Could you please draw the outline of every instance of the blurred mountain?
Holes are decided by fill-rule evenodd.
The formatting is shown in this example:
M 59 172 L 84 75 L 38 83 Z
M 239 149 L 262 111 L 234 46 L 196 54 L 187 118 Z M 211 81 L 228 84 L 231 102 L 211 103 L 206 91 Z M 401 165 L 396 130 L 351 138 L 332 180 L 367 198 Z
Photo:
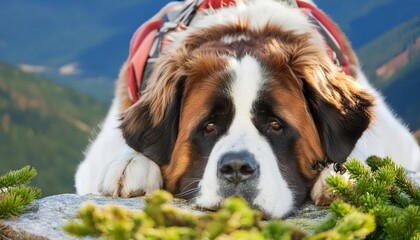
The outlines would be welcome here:
M 420 93 L 419 95 L 420 86 L 420 16 L 411 19 L 395 27 L 389 31 L 370 42 L 358 50 L 359 57 L 364 70 L 370 80 L 376 87 L 382 91 L 388 103 L 395 111 L 398 115 L 402 117 L 412 130 L 420 129 Z
M 44 196 L 58 193 L 73 192 L 73 178 L 75 169 L 82 157 L 82 152 L 86 147 L 93 128 L 99 123 L 106 111 L 105 105 L 84 94 L 79 93 L 74 90 L 66 88 L 32 74 L 25 73 L 16 68 L 0 63 L 0 175 L 12 169 L 17 169 L 29 164 L 35 167 L 38 171 L 38 176 L 33 183 L 41 188 Z
M 357 49 L 393 28 L 419 15 L 420 13 L 420 5 L 418 0 L 353 0 L 347 1 L 325 0 L 314 0 L 318 6 L 322 9 L 335 21 L 336 21 L 352 42 L 353 47 Z
M 91 95 L 106 102 L 111 102 L 114 83 L 120 67 L 127 56 L 130 39 L 137 27 L 157 12 L 167 1 L 134 0 L 114 1 L 92 0 L 87 1 L 83 0 L 64 1 L 42 0 L 27 1 L 23 0 L 15 0 L 11 1 L 0 1 L 0 61 L 7 62 L 14 65 L 24 64 L 25 71 L 32 71 L 40 73 L 62 84 L 67 85 Z

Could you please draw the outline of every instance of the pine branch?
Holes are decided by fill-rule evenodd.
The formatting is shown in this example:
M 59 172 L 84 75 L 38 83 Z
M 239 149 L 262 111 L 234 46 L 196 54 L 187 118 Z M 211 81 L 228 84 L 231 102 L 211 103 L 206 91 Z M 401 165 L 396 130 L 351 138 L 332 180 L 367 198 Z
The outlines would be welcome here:
M 27 186 L 32 178 L 36 176 L 37 171 L 29 166 L 28 166 L 19 170 L 10 172 L 5 175 L 0 177 L 0 184 L 1 188 L 0 195 L 0 219 L 12 217 L 20 214 L 27 210 L 30 206 L 31 201 L 32 202 L 41 195 L 40 189 L 35 187 Z
M 388 236 L 389 239 L 419 239 L 420 235 L 420 207 L 416 206 L 410 205 L 401 212 L 396 217 L 388 218 L 384 228 L 384 230 Z
M 342 177 L 336 174 L 332 174 L 331 176 L 326 179 L 326 183 L 330 186 L 332 187 L 332 192 L 335 194 L 340 194 L 341 197 L 346 200 L 353 198 L 351 183 L 345 181 Z
M 393 174 L 394 180 L 398 188 L 404 193 L 408 195 L 412 200 L 415 205 L 420 205 L 420 189 L 416 186 L 414 184 L 410 179 L 408 179 L 406 171 L 400 166 L 394 163 L 391 158 L 385 157 L 387 158 L 380 158 L 376 156 L 370 156 L 366 161 L 367 165 L 371 167 L 372 171 L 376 171 L 379 169 L 384 169 L 385 165 L 388 172 Z M 391 184 L 391 182 L 387 184 Z
M 410 239 L 420 235 L 420 205 L 418 200 L 420 195 L 419 190 L 407 177 L 406 172 L 403 168 L 397 165 L 389 158 L 381 158 L 374 156 L 367 158 L 367 164 L 370 169 L 358 161 L 353 159 L 343 165 L 349 170 L 351 181 L 337 180 L 337 176 L 331 176 L 327 179 L 327 183 L 331 186 L 331 190 L 340 198 L 351 204 L 359 211 L 373 215 L 376 219 L 376 230 L 367 237 L 370 239 Z M 339 222 L 342 217 L 347 215 L 351 209 L 338 208 L 334 202 L 331 206 L 334 215 L 319 228 L 324 231 L 333 227 L 333 222 Z M 342 203 L 338 200 L 338 207 Z M 350 189 L 355 189 L 352 193 Z
M 366 164 L 369 166 L 372 171 L 375 171 L 382 167 L 386 165 L 388 165 L 392 163 L 389 158 L 382 158 L 372 155 L 374 156 L 369 156 L 366 160 Z
M 27 210 L 30 206 L 29 204 L 40 196 L 41 193 L 39 189 L 27 186 L 21 186 L 19 187 L 14 187 L 8 188 L 6 192 L 0 194 L 0 219 L 8 218 L 11 217 L 16 216 L 22 213 Z
M 6 188 L 14 186 L 29 184 L 30 181 L 37 175 L 37 171 L 29 166 L 27 166 L 19 170 L 13 171 L 11 171 L 5 175 L 0 177 L 0 189 Z
M 318 233 L 308 238 L 308 240 L 334 239 L 346 240 L 349 239 L 363 239 L 376 229 L 375 221 L 375 217 L 369 214 L 365 214 L 357 211 L 355 211 L 346 215 L 342 218 L 337 221 L 335 227 L 329 230 Z
M 362 177 L 369 177 L 371 176 L 371 172 L 370 169 L 366 168 L 361 162 L 354 158 L 353 159 L 349 159 L 345 164 L 346 169 L 349 174 L 351 179 L 359 180 Z

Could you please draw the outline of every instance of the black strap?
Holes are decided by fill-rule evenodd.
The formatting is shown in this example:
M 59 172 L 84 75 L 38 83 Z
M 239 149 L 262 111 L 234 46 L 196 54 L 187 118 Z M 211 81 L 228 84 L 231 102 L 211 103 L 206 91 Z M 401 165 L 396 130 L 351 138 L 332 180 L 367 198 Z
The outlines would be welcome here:
M 338 44 L 334 38 L 322 24 L 311 14 L 309 14 L 309 17 L 312 23 L 316 26 L 326 42 L 331 49 L 334 55 L 333 57 L 336 65 L 341 66 L 343 65 L 343 56 L 340 50 L 340 48 Z
M 176 18 L 175 18 L 174 22 L 178 24 L 182 24 L 183 25 L 188 26 L 193 18 L 197 12 L 197 10 L 199 7 L 204 1 L 205 0 L 194 0 L 185 6 L 183 10 L 182 9 Z
M 326 160 L 316 162 L 312 165 L 312 169 L 316 170 L 320 172 L 327 168 L 332 164 L 333 164 L 333 168 L 335 172 L 340 173 L 341 175 L 345 173 L 346 171 L 346 169 L 342 164 L 334 162 L 333 161 L 329 159 L 324 159 Z

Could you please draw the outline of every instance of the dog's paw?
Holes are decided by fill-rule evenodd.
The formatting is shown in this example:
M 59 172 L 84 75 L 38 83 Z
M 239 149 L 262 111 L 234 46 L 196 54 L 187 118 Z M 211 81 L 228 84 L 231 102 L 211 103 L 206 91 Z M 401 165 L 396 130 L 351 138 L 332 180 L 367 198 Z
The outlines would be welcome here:
M 332 174 L 336 174 L 332 166 L 331 166 L 323 170 L 322 171 L 311 190 L 311 198 L 315 204 L 315 205 L 322 206 L 328 205 L 334 201 L 335 197 L 335 195 L 327 190 L 330 188 L 326 182 L 326 178 Z M 344 175 L 338 175 L 347 180 L 349 178 L 347 173 L 342 174 Z
M 101 176 L 99 187 L 99 191 L 101 194 L 127 198 L 137 196 L 147 195 L 162 187 L 162 177 L 160 169 L 158 165 L 146 157 L 138 153 L 134 154 L 123 154 L 120 159 L 112 162 L 104 170 Z

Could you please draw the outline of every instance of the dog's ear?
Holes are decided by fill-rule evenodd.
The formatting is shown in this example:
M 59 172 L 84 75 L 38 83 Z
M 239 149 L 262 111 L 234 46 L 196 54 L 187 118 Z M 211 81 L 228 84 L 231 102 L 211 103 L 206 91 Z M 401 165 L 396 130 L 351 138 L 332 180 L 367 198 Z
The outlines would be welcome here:
M 341 69 L 332 63 L 325 54 L 315 50 L 305 49 L 299 49 L 302 51 L 300 55 L 294 59 L 293 69 L 303 83 L 302 88 L 309 109 L 313 118 L 320 137 L 321 143 L 323 147 L 327 158 L 337 163 L 343 163 L 351 152 L 358 140 L 369 125 L 373 117 L 374 97 L 360 87 L 356 80 L 342 72 Z
M 121 123 L 121 129 L 125 140 L 128 145 L 135 150 L 141 153 L 159 165 L 165 165 L 169 163 L 172 151 L 178 135 L 179 115 L 180 107 L 182 100 L 185 78 L 185 73 L 182 69 L 182 65 L 183 59 L 181 54 L 174 54 L 163 59 L 159 62 L 148 80 L 148 85 L 137 103 L 130 107 L 127 111 L 122 114 Z

